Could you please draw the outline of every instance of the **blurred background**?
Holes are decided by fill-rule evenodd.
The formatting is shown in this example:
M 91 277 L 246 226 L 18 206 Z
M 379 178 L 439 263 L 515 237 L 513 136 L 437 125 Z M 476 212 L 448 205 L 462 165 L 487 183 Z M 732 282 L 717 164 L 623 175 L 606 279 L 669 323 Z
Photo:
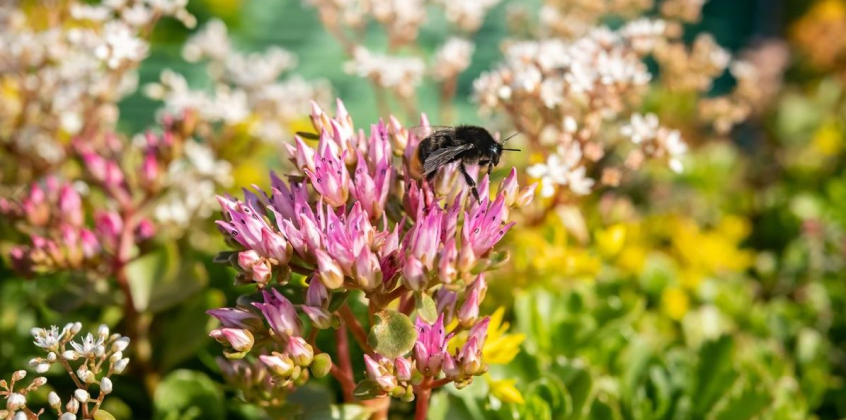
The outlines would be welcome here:
M 479 381 L 462 393 L 451 390 L 435 397 L 429 419 L 492 418 L 563 419 L 846 419 L 846 125 L 846 2 L 839 0 L 709 0 L 701 7 L 701 18 L 683 24 L 682 42 L 690 45 L 704 32 L 732 55 L 748 57 L 761 73 L 776 68 L 773 93 L 722 129 L 701 122 L 719 111 L 699 107 L 699 101 L 733 95 L 740 83 L 732 71 L 719 72 L 705 90 L 679 93 L 662 76 L 662 60 L 646 58 L 655 83 L 635 110 L 654 113 L 682 132 L 689 147 L 682 175 L 653 166 L 586 196 L 541 197 L 499 247 L 511 251 L 508 264 L 491 277 L 485 311 L 500 311 L 506 338 L 521 345 L 519 354 L 504 356 L 490 367 L 495 381 Z M 246 403 L 216 362 L 221 347 L 206 335 L 216 324 L 204 311 L 231 304 L 243 289 L 232 285 L 234 271 L 211 263 L 214 253 L 227 248 L 211 223 L 219 214 L 215 208 L 184 224 L 165 210 L 157 216 L 163 238 L 142 246 L 149 254 L 133 274 L 147 282 L 152 361 L 144 370 L 117 379 L 107 409 L 119 419 L 275 419 L 262 406 Z M 150 35 L 149 56 L 138 65 L 137 89 L 119 99 L 116 129 L 128 143 L 161 121 L 163 102 L 145 86 L 168 83 L 161 77 L 168 69 L 183 76 L 191 90 L 213 92 L 218 84 L 208 63 L 186 61 L 185 45 L 207 22 L 225 22 L 234 51 L 262 52 L 275 45 L 293 53 L 297 65 L 288 71 L 319 87 L 318 101 L 330 110 L 334 97 L 341 97 L 359 128 L 388 116 L 374 87 L 344 69 L 349 56 L 338 39 L 326 30 L 316 8 L 297 0 L 190 0 L 186 9 L 197 18 L 197 28 L 189 29 L 174 19 L 161 20 Z M 30 328 L 73 321 L 121 325 L 123 313 L 108 282 L 83 281 L 74 273 L 59 271 L 27 279 L 13 271 L 8 251 L 24 237 L 8 223 L 2 223 L 0 277 L 0 377 L 22 368 L 35 353 Z M 517 16 L 539 14 L 541 1 L 504 0 L 492 7 L 470 40 L 476 45 L 469 66 L 457 76 L 450 120 L 446 122 L 440 81 L 423 78 L 411 110 L 392 97 L 389 108 L 409 127 L 417 124 L 414 111 L 425 112 L 433 123 L 466 122 L 513 131 L 516 118 L 501 109 L 480 113 L 473 82 L 503 62 L 503 42 L 527 26 L 513 25 Z M 214 163 L 203 180 L 213 179 L 211 191 L 237 193 L 242 185 L 268 185 L 267 171 L 286 165 L 283 146 L 297 130 L 309 129 L 307 101 L 297 101 L 300 108 L 269 141 L 254 141 L 238 124 L 214 123 L 229 135 L 211 139 Z M 415 38 L 414 53 L 430 57 L 452 32 L 443 12 L 431 12 Z M 325 407 L 339 399 L 337 385 L 317 380 L 290 397 L 298 407 Z M 361 40 L 375 52 L 391 48 L 380 26 L 370 22 L 361 32 Z M 548 152 L 533 148 L 508 162 L 522 168 L 544 162 Z M 610 16 L 598 20 L 615 29 L 638 16 Z M 48 375 L 55 389 L 73 389 L 69 377 Z M 410 406 L 400 405 L 391 418 L 410 418 Z M 28 181 L 8 176 L 2 180 L 9 190 Z M 231 173 L 226 180 L 214 178 L 217 171 Z M 46 390 L 32 398 L 46 403 Z M 188 187 L 181 195 L 200 193 Z

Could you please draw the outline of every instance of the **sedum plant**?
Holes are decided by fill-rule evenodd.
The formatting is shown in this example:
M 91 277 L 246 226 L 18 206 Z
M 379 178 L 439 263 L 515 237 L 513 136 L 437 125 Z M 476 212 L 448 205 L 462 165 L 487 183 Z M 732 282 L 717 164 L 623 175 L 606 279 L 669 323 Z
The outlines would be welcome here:
M 296 171 L 283 177 L 273 174 L 271 191 L 245 191 L 244 201 L 229 197 L 218 197 L 225 217 L 217 222 L 219 229 L 238 250 L 219 254 L 218 259 L 237 268 L 236 284 L 253 284 L 261 292 L 240 297 L 236 306 L 209 311 L 222 325 L 209 334 L 223 344 L 227 359 L 242 359 L 224 369 L 233 377 L 249 370 L 252 380 L 235 382 L 248 395 L 282 404 L 285 395 L 313 378 L 331 374 L 341 385 L 345 402 L 379 399 L 371 408 L 381 417 L 387 416 L 391 398 L 415 402 L 416 418 L 425 418 L 431 392 L 449 384 L 460 390 L 488 370 L 483 356 L 490 319 L 479 309 L 487 289 L 486 272 L 500 267 L 509 255 L 493 248 L 516 223 L 508 220 L 512 208 L 529 204 L 535 186 L 519 189 L 514 168 L 492 196 L 487 175 L 479 183 L 481 202 L 469 198 L 454 164 L 446 167 L 432 185 L 410 179 L 408 166 L 421 136 L 403 127 L 393 118 L 390 126 L 380 122 L 371 126 L 369 135 L 356 127 L 340 100 L 333 119 L 316 105 L 310 116 L 320 139 L 315 147 L 298 137 L 295 146 L 287 146 Z M 348 331 L 363 354 L 364 372 L 353 370 Z M 327 332 L 335 335 L 331 348 L 319 348 L 316 339 Z M 266 379 L 256 393 L 256 372 L 265 371 Z M 424 115 L 423 130 L 429 128 Z
M 94 334 L 90 333 L 79 337 L 82 327 L 80 322 L 68 324 L 60 330 L 55 325 L 49 328 L 33 328 L 32 333 L 35 345 L 47 352 L 45 356 L 31 359 L 28 365 L 40 374 L 46 373 L 54 365 L 61 366 L 69 376 L 76 388 L 71 395 L 67 397 L 66 402 L 54 391 L 50 391 L 47 397 L 47 402 L 60 420 L 93 419 L 102 420 L 115 419 L 112 415 L 101 408 L 106 397 L 113 392 L 114 388 L 111 377 L 123 373 L 131 360 L 123 356 L 130 343 L 129 338 L 116 333 L 111 334 L 108 326 L 102 324 Z M 0 410 L 0 419 L 29 420 L 39 419 L 45 412 L 44 408 L 36 410 L 30 405 L 27 396 L 47 384 L 47 377 L 36 377 L 25 387 L 16 386 L 28 375 L 24 369 L 13 373 L 9 382 L 0 379 L 0 394 L 6 401 L 5 410 Z

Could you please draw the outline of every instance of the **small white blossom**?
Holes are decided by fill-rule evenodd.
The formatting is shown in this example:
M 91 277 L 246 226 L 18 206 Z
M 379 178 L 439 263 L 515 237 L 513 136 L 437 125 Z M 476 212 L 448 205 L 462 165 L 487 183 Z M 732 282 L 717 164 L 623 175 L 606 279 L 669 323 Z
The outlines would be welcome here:
M 7 410 L 14 412 L 22 408 L 26 405 L 27 401 L 26 397 L 24 395 L 17 393 L 11 393 L 7 398 L 6 402 L 6 406 Z
M 74 398 L 80 402 L 81 403 L 87 403 L 90 397 L 89 393 L 85 390 L 81 389 L 78 389 L 74 391 Z

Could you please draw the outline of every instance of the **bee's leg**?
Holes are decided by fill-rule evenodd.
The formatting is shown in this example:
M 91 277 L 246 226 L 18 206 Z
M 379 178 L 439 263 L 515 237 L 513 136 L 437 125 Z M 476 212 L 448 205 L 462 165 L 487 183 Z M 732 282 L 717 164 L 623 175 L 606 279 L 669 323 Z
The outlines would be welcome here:
M 459 166 L 460 171 L 464 177 L 465 181 L 470 188 L 473 195 L 477 202 L 481 203 L 478 191 L 476 187 L 476 183 L 473 178 L 469 175 L 465 166 L 462 161 Z
M 489 161 L 487 169 L 487 174 L 490 175 L 493 169 L 493 163 Z

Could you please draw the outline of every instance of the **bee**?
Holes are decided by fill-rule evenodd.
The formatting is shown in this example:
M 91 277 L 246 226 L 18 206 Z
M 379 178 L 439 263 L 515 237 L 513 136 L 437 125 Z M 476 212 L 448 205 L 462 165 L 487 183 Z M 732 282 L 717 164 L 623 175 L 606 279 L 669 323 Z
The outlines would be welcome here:
M 475 180 L 467 172 L 466 165 L 477 164 L 481 167 L 487 167 L 488 174 L 497 166 L 504 151 L 521 151 L 517 149 L 504 148 L 505 143 L 515 135 L 506 138 L 502 143 L 497 142 L 491 134 L 483 127 L 471 125 L 461 125 L 453 127 L 439 127 L 420 142 L 411 162 L 411 172 L 418 178 L 425 178 L 427 182 L 431 183 L 441 167 L 457 161 L 459 170 L 463 176 L 466 183 L 470 188 L 475 199 L 481 202 Z

